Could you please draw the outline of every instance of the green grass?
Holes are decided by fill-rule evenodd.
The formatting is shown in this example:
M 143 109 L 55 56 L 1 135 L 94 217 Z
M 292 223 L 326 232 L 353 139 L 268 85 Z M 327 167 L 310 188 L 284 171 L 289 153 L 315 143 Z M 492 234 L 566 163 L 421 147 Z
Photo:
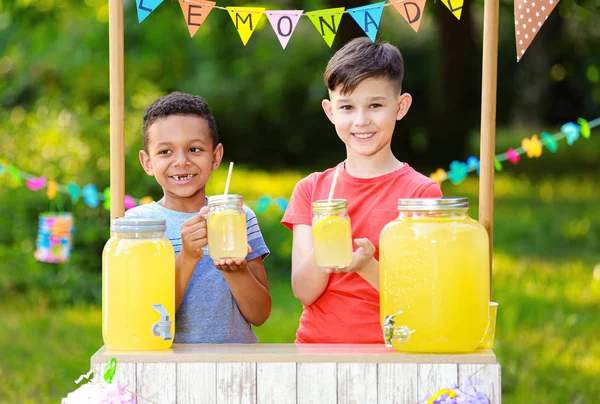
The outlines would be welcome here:
M 498 174 L 496 180 L 493 299 L 499 302 L 495 351 L 502 366 L 503 403 L 596 403 L 600 394 L 600 270 L 600 191 L 600 178 L 594 173 L 588 176 L 524 176 L 504 172 Z M 0 297 L 2 323 L 0 327 L 0 403 L 43 403 L 57 402 L 76 387 L 72 382 L 89 368 L 89 358 L 101 345 L 101 313 L 97 306 L 71 307 L 54 303 L 50 297 L 58 291 L 38 289 L 19 291 Z M 289 232 L 277 223 L 278 215 L 272 212 L 259 217 L 273 253 L 266 263 L 268 272 L 277 275 L 270 278 L 274 304 L 272 316 L 266 324 L 256 330 L 261 342 L 293 342 L 301 307 L 292 295 L 289 283 Z M 477 177 L 471 177 L 459 186 L 444 184 L 445 195 L 467 195 L 472 202 L 471 215 L 477 217 Z

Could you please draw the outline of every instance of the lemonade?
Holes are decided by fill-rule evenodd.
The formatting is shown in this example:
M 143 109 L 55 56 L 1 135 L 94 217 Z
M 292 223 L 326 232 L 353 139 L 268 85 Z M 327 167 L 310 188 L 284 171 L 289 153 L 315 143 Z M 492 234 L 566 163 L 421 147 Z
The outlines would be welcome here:
M 208 220 L 208 247 L 210 256 L 213 260 L 232 259 L 241 260 L 246 257 L 248 250 L 247 244 L 246 217 L 244 211 L 234 210 L 224 210 L 210 213 Z
M 413 352 L 469 352 L 475 350 L 485 334 L 488 324 L 489 285 L 488 252 L 488 236 L 484 228 L 465 213 L 462 214 L 424 214 L 402 217 L 389 223 L 382 231 L 380 239 L 380 278 L 381 320 L 383 325 L 386 316 L 400 312 L 394 319 L 396 327 L 404 326 L 413 331 L 407 341 L 391 341 L 395 350 Z
M 136 238 L 112 237 L 105 246 L 103 253 L 103 312 L 103 337 L 106 347 L 110 350 L 158 350 L 170 348 L 173 341 L 175 329 L 175 272 L 174 249 L 165 237 L 155 238 L 146 237 Z M 152 307 L 156 304 L 161 304 L 169 315 L 171 323 L 169 332 L 170 338 L 153 334 L 153 326 L 161 320 L 161 315 Z
M 314 255 L 317 265 L 322 268 L 342 268 L 348 266 L 352 260 L 352 244 L 350 220 L 346 213 L 346 200 L 333 200 L 330 202 L 326 200 L 324 201 L 317 201 L 313 203 L 313 219 L 312 223 L 313 231 Z

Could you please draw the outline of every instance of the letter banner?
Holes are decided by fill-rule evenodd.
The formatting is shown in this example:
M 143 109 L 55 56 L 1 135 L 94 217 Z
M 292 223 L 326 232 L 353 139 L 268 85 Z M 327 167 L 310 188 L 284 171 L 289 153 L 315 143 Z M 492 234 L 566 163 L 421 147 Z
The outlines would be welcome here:
M 348 12 L 362 29 L 372 42 L 374 43 L 379 26 L 385 2 L 381 2 L 370 5 L 348 9 Z
M 265 12 L 272 27 L 275 32 L 280 43 L 283 49 L 285 49 L 289 41 L 304 10 L 289 10 L 273 11 L 269 10 Z
M 265 8 L 255 7 L 226 7 L 245 47 L 254 31 L 261 17 L 265 10 Z
M 164 1 L 162 0 L 136 0 L 136 5 L 138 17 L 138 23 L 140 23 L 152 12 Z
M 400 13 L 415 32 L 418 32 L 419 27 L 422 20 L 423 13 L 425 6 L 426 0 L 391 0 L 392 5 L 396 8 L 396 10 Z
M 460 20 L 461 15 L 464 2 L 464 0 L 441 0 L 444 5 L 449 9 L 458 20 Z
M 190 34 L 192 38 L 204 22 L 208 15 L 212 10 L 216 3 L 212 1 L 200 0 L 195 1 L 187 0 L 179 0 L 180 5 Z
M 329 47 L 331 47 L 334 39 L 337 33 L 342 16 L 345 9 L 344 7 L 340 7 L 307 12 L 306 14 L 309 18 Z

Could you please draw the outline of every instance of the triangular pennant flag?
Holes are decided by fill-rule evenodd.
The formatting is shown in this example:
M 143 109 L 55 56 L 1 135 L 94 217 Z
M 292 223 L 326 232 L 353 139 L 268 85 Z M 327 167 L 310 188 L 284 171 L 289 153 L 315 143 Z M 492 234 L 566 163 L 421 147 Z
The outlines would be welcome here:
M 460 20 L 461 15 L 464 2 L 464 0 L 441 0 L 444 5 L 451 11 L 456 18 Z
M 317 29 L 330 48 L 337 33 L 342 16 L 345 9 L 344 7 L 340 7 L 307 12 L 306 14 Z
M 212 1 L 200 0 L 179 0 L 180 5 L 185 18 L 190 35 L 193 37 L 204 22 L 208 15 L 212 10 L 216 3 Z
M 138 22 L 140 23 L 152 12 L 164 1 L 162 0 L 136 0 L 136 4 L 138 16 Z
M 374 42 L 379 26 L 385 1 L 365 6 L 348 9 L 349 16 L 352 16 L 357 23 L 363 30 L 368 37 Z
M 425 6 L 426 0 L 390 0 L 392 4 L 396 9 L 404 18 L 415 32 L 418 32 L 419 27 L 422 20 L 423 13 Z
M 517 63 L 521 59 L 542 26 L 560 0 L 514 0 L 515 35 L 517 58 Z
M 239 34 L 242 41 L 245 46 L 253 33 L 265 9 L 266 8 L 254 7 L 226 7 Z
M 303 10 L 288 10 L 272 11 L 270 10 L 265 12 L 276 34 L 283 49 L 285 49 L 290 38 L 296 27 L 297 23 L 303 12 Z

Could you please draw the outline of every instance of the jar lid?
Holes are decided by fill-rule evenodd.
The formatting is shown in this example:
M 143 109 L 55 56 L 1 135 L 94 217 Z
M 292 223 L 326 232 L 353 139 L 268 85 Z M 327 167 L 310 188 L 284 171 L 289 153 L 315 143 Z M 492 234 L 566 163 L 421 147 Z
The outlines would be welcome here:
M 318 212 L 334 210 L 347 210 L 347 201 L 344 199 L 332 199 L 330 200 L 320 200 L 312 202 L 312 207 L 313 211 L 318 211 Z
M 398 210 L 403 211 L 431 211 L 454 210 L 468 209 L 468 198 L 464 197 L 453 197 L 451 198 L 422 198 L 408 199 L 398 198 Z
M 232 203 L 242 203 L 243 199 L 242 195 L 234 194 L 230 194 L 226 195 L 219 195 L 209 196 L 208 199 L 208 204 L 211 205 L 215 204 Z
M 112 220 L 111 231 L 123 233 L 142 233 L 165 232 L 166 228 L 166 219 L 135 217 L 120 217 Z

